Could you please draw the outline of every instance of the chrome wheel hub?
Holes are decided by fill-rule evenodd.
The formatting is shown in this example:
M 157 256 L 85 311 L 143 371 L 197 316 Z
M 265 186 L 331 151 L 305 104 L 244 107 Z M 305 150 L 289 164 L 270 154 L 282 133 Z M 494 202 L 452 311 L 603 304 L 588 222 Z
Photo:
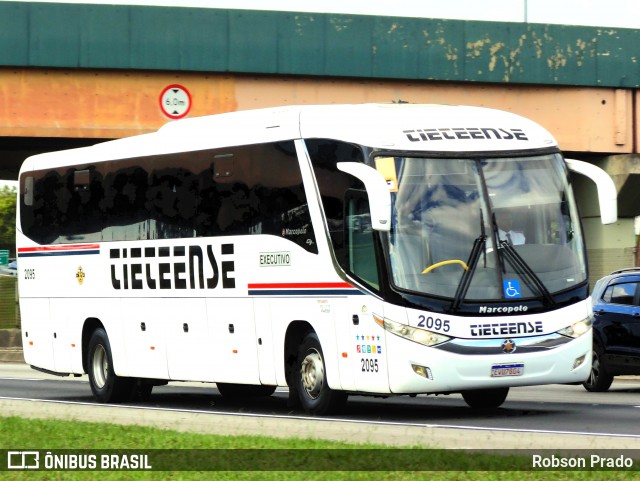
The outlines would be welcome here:
M 303 387 L 308 396 L 315 400 L 319 396 L 324 384 L 324 366 L 321 354 L 317 350 L 313 349 L 308 351 L 301 365 L 301 378 Z
M 92 362 L 92 371 L 94 380 L 96 387 L 101 389 L 105 386 L 108 374 L 108 367 L 109 369 L 108 358 L 105 350 L 102 345 L 97 345 L 93 353 Z

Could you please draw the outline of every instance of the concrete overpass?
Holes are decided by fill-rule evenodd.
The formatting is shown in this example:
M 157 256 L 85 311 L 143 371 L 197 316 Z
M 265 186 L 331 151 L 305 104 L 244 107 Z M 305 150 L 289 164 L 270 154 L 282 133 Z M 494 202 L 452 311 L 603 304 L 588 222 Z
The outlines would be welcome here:
M 482 105 L 513 111 L 537 121 L 554 133 L 565 153 L 597 164 L 613 174 L 619 190 L 620 221 L 614 226 L 600 227 L 594 189 L 585 181 L 576 181 L 590 255 L 592 280 L 613 269 L 636 264 L 636 239 L 632 219 L 640 214 L 640 158 L 638 154 L 640 63 L 636 47 L 640 42 L 640 30 L 619 28 L 329 14 L 164 7 L 0 2 L 0 178 L 16 178 L 20 162 L 31 153 L 53 150 L 152 131 L 178 115 L 192 116 L 286 104 L 396 101 Z M 177 110 L 167 110 L 165 90 L 178 84 L 180 96 L 170 97 Z

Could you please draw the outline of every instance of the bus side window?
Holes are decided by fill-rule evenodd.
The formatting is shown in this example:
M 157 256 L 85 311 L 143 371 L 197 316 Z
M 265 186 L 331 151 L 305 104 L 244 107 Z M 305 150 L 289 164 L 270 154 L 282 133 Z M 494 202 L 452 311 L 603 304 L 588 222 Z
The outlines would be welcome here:
M 20 188 L 21 196 L 17 199 L 21 201 L 20 210 L 20 227 L 23 233 L 33 238 L 36 230 L 37 230 L 35 215 L 34 200 L 34 195 L 35 179 L 33 175 L 24 174 L 20 179 Z
M 278 236 L 296 244 L 311 253 L 318 254 L 314 231 L 312 225 L 298 159 L 293 142 L 287 141 L 270 144 L 251 146 L 251 165 L 252 179 L 251 202 L 252 232 Z
M 145 195 L 147 191 L 147 182 L 148 174 L 146 170 L 140 166 L 131 162 L 121 168 L 108 170 L 102 182 L 104 192 L 100 204 L 100 210 L 105 219 L 102 236 L 104 240 L 136 240 L 141 237 L 141 224 L 145 223 L 149 213 L 145 206 Z M 143 234 L 142 238 L 147 238 Z
M 349 270 L 355 275 L 376 289 L 379 289 L 379 279 L 376 258 L 374 239 L 374 232 L 371 225 L 371 217 L 369 209 L 368 198 L 365 191 L 351 189 L 346 192 L 345 200 L 346 208 L 345 230 Z
M 64 182 L 66 188 L 59 197 L 68 197 L 67 208 L 63 218 L 65 223 L 60 228 L 58 242 L 81 241 L 100 241 L 102 237 L 103 222 L 100 214 L 99 203 L 102 199 L 102 177 L 93 166 L 89 167 L 80 169 L 74 168 L 67 171 Z
M 41 244 L 46 244 L 54 242 L 59 237 L 58 233 L 60 229 L 61 221 L 63 215 L 62 208 L 66 206 L 60 199 L 63 188 L 61 177 L 56 169 L 34 172 L 35 179 L 34 184 L 33 206 L 31 210 L 32 216 L 30 226 L 26 218 L 27 211 L 23 215 L 23 221 L 27 221 L 23 226 L 24 232 L 32 239 Z
M 32 176 L 28 176 L 24 179 L 23 202 L 25 206 L 33 206 L 33 193 L 34 179 Z
M 311 253 L 318 253 L 296 150 L 292 141 L 232 147 L 222 149 L 128 158 L 73 167 L 60 172 L 54 169 L 37 171 L 23 177 L 21 223 L 25 234 L 40 244 L 51 243 L 95 241 L 112 241 L 262 234 L 274 235 L 295 243 Z
M 235 147 L 222 149 L 214 154 L 212 167 L 217 207 L 213 215 L 215 235 L 249 235 L 252 229 L 251 194 L 253 182 L 251 167 L 251 146 L 247 147 Z
M 326 219 L 328 231 L 337 261 L 345 270 L 349 270 L 347 249 L 345 235 L 346 230 L 345 223 L 345 214 L 348 212 L 345 205 L 346 193 L 351 189 L 361 190 L 365 187 L 360 181 L 351 175 L 337 169 L 337 162 L 364 162 L 364 156 L 361 148 L 356 145 L 329 139 L 306 139 L 305 143 L 307 147 L 318 186 L 322 202 L 322 206 Z

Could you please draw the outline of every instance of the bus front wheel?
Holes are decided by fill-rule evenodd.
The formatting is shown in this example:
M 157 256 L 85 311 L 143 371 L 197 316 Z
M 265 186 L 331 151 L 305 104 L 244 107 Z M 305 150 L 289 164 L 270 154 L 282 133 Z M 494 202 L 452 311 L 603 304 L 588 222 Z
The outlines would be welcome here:
M 326 375 L 326 368 L 320 343 L 316 333 L 310 331 L 304 338 L 299 348 L 297 357 L 295 382 L 300 401 L 305 411 L 311 414 L 323 415 L 338 411 L 343 407 L 348 397 L 345 392 L 332 390 L 328 385 Z
M 493 409 L 497 408 L 503 404 L 508 394 L 510 388 L 495 388 L 491 389 L 483 389 L 464 391 L 461 393 L 463 398 L 469 407 L 479 409 Z
M 87 365 L 89 381 L 95 399 L 103 403 L 112 403 L 125 401 L 129 398 L 133 388 L 130 378 L 123 378 L 116 375 L 113 368 L 113 363 L 111 350 L 109 340 L 105 330 L 102 328 L 98 328 L 93 333 L 89 342 L 87 357 Z

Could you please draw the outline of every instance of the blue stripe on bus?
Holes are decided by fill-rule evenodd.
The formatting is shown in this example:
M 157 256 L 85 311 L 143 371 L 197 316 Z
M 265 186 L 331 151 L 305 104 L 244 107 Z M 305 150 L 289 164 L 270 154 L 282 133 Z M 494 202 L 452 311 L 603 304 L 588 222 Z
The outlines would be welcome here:
M 299 289 L 278 289 L 274 290 L 266 289 L 261 289 L 259 290 L 249 290 L 247 294 L 255 296 L 333 296 L 356 295 L 364 295 L 364 293 L 355 289 Z

